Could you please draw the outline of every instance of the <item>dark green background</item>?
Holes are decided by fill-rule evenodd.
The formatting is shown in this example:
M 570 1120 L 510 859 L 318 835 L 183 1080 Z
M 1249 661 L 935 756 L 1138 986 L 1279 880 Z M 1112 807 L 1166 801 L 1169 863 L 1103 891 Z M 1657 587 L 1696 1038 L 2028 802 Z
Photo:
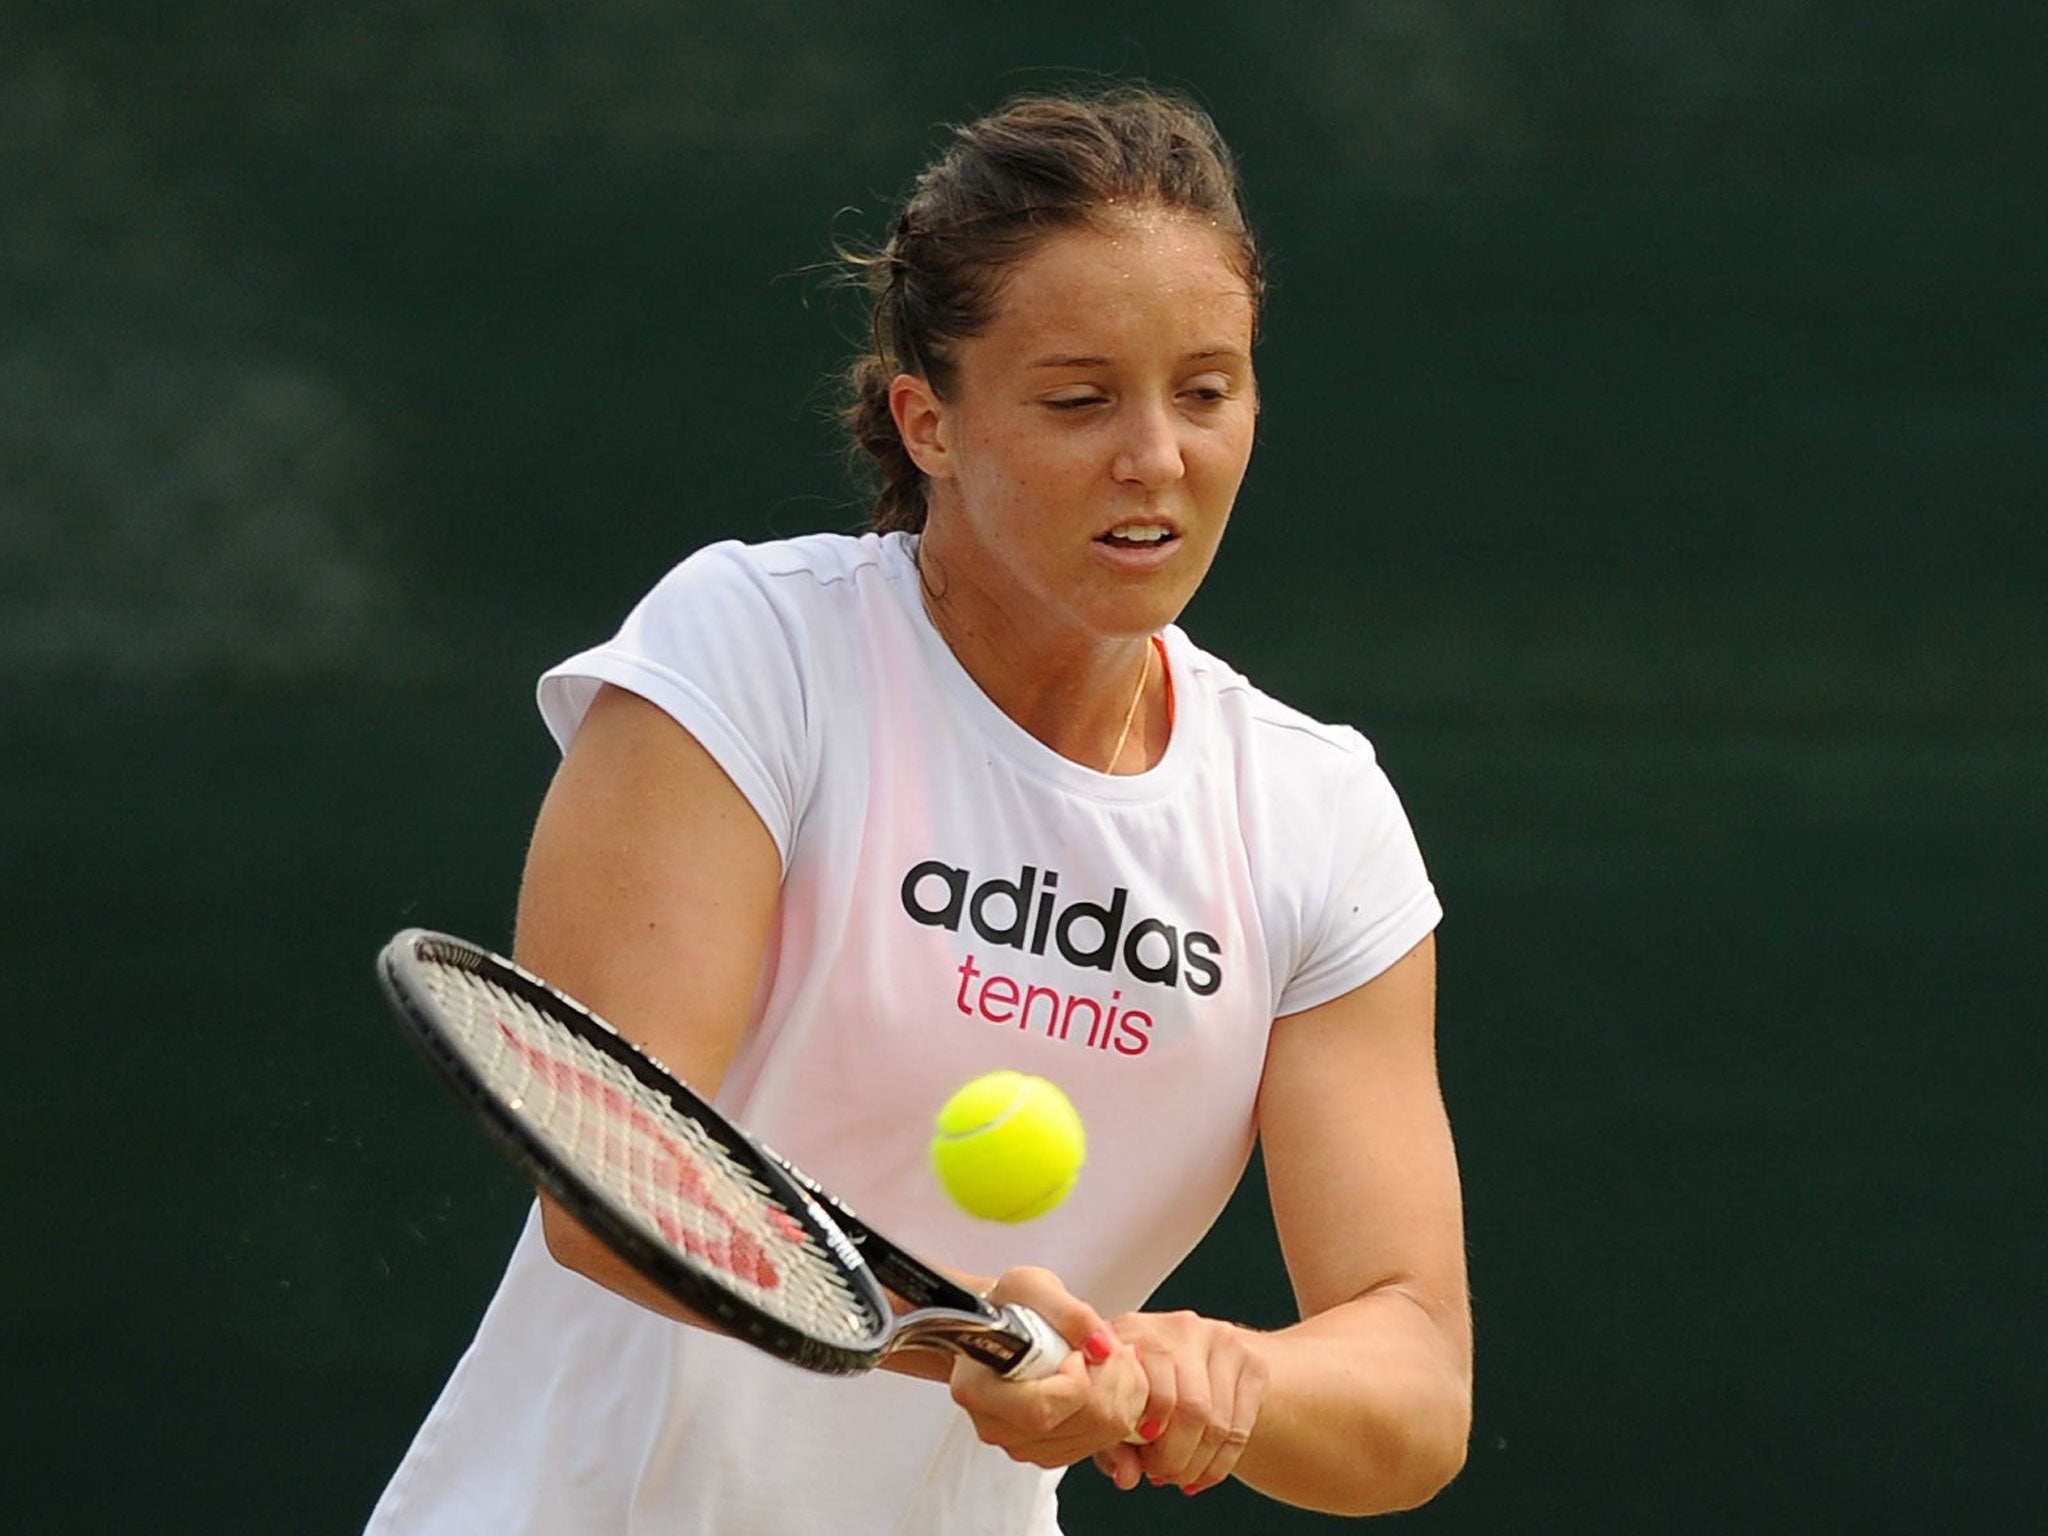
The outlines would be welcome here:
M 2044 1487 L 2040 929 L 2048 853 L 2048 132 L 2039 16 L 2031 5 L 1391 3 L 966 6 L 683 3 L 194 4 L 0 10 L 0 957 L 8 1046 L 3 1518 L 16 1531 L 354 1531 L 488 1298 L 524 1199 L 380 1016 L 368 962 L 391 929 L 415 921 L 505 941 L 523 837 L 552 763 L 529 687 L 697 542 L 853 524 L 859 516 L 823 411 L 852 320 L 807 268 L 868 233 L 950 119 L 1066 68 L 1141 73 L 1197 91 L 1238 146 L 1275 263 L 1260 447 L 1224 560 L 1188 627 L 1285 697 L 1368 730 L 1404 791 L 1444 894 L 1442 1054 L 1467 1177 L 1481 1367 L 1471 1467 L 1413 1531 L 2011 1531 L 2037 1523 Z M 1239 1490 L 1108 1499 L 1086 1468 L 1069 1480 L 1072 1531 L 1321 1529 Z M 1284 1321 L 1287 1292 L 1252 1190 L 1169 1293 L 1256 1322 Z

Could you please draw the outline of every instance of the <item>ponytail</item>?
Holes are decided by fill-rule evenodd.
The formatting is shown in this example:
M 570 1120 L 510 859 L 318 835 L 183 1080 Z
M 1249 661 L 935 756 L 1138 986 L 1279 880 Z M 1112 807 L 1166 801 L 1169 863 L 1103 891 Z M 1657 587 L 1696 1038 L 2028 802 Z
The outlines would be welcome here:
M 855 449 L 871 460 L 879 480 L 869 522 L 875 532 L 921 532 L 927 511 L 925 478 L 911 458 L 899 435 L 888 400 L 894 373 L 881 356 L 871 352 L 856 360 L 848 372 L 849 400 L 843 417 Z

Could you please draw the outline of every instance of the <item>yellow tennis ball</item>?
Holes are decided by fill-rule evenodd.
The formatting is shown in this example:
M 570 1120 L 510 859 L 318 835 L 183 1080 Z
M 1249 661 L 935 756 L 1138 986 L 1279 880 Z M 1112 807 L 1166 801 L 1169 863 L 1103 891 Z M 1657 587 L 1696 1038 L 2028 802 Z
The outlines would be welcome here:
M 1073 1187 L 1086 1154 L 1082 1121 L 1063 1091 L 1044 1078 L 1003 1069 L 971 1080 L 952 1095 L 938 1114 L 930 1153 L 934 1171 L 951 1198 L 969 1214 L 985 1219 L 1014 1222 L 1041 1216 L 1058 1205 Z

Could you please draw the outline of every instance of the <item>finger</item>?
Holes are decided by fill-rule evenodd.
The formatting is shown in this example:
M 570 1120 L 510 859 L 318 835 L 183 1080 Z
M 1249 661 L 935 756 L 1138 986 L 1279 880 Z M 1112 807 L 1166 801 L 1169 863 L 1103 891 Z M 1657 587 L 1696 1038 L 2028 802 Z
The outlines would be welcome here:
M 1017 1266 L 1003 1273 L 989 1293 L 991 1301 L 1020 1304 L 1037 1312 L 1074 1348 L 1081 1351 L 1091 1363 L 1100 1364 L 1107 1360 L 1117 1344 L 1116 1333 L 1093 1307 L 1071 1293 L 1053 1272 L 1034 1266 Z
M 1219 1417 L 1228 1411 L 1233 1390 L 1228 1357 L 1211 1346 L 1186 1366 L 1188 1384 L 1183 1393 L 1180 1418 L 1174 1428 L 1171 1449 L 1176 1459 L 1166 1480 L 1188 1492 L 1195 1491 L 1223 1439 L 1226 1427 Z
M 1151 1389 L 1138 1429 L 1144 1475 L 1155 1487 L 1178 1481 L 1197 1445 L 1206 1411 L 1207 1367 L 1199 1357 L 1190 1359 L 1192 1341 L 1182 1332 L 1149 1337 L 1144 1357 Z M 1159 1335 L 1156 1320 L 1152 1335 Z
M 1123 1439 L 1145 1398 L 1145 1378 L 1131 1349 L 1121 1345 L 1104 1366 L 1090 1366 L 1079 1352 L 1069 1352 L 1052 1375 L 1027 1381 L 998 1378 L 984 1368 L 963 1361 L 956 1366 L 951 1379 L 952 1397 L 973 1418 L 978 1437 L 1016 1459 L 1043 1466 L 1065 1466 L 1092 1456 Z
M 1134 1343 L 1133 1348 L 1146 1372 L 1147 1396 L 1133 1432 L 1135 1441 L 1146 1448 L 1158 1441 L 1175 1415 L 1178 1401 L 1177 1374 L 1172 1353 L 1156 1346 L 1149 1352 Z
M 1087 1364 L 1078 1353 L 1068 1352 L 1049 1374 L 1028 1379 L 1000 1377 L 980 1363 L 961 1357 L 954 1362 L 949 1383 L 953 1400 L 974 1418 L 982 1440 L 1013 1452 L 1023 1445 L 1059 1435 L 1066 1422 L 1087 1406 L 1091 1391 Z
M 1096 1454 L 1093 1459 L 1096 1466 L 1120 1491 L 1130 1491 L 1144 1478 L 1139 1451 L 1128 1444 L 1118 1444 Z
M 1157 1484 L 1183 1485 L 1198 1472 L 1197 1459 L 1203 1436 L 1211 1417 L 1211 1394 L 1213 1387 L 1204 1361 L 1187 1361 L 1177 1356 L 1175 1362 L 1174 1407 L 1160 1434 L 1152 1441 L 1145 1458 L 1149 1477 Z
M 1232 1475 L 1245 1450 L 1263 1400 L 1264 1374 L 1251 1360 L 1229 1351 L 1224 1369 L 1218 1375 L 1216 1401 L 1217 1409 L 1187 1465 L 1182 1469 L 1180 1485 L 1185 1493 L 1197 1493 L 1220 1484 Z
M 1223 1454 L 1226 1448 L 1229 1425 L 1212 1419 L 1205 1423 L 1195 1445 L 1174 1472 L 1171 1481 L 1185 1493 L 1195 1494 L 1222 1481 L 1234 1459 Z

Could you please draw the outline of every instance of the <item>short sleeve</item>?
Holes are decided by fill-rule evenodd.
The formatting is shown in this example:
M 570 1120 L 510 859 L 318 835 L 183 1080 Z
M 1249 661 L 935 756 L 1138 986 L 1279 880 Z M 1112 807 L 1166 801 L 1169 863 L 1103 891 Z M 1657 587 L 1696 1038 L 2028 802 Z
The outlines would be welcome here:
M 1305 915 L 1300 950 L 1276 1006 L 1276 1016 L 1299 1012 L 1334 999 L 1374 978 L 1411 950 L 1442 921 L 1442 909 L 1408 817 L 1391 782 L 1361 737 L 1345 732 L 1357 748 L 1329 793 L 1330 813 L 1322 828 L 1328 860 L 1320 901 Z
M 814 773 L 805 683 L 805 627 L 774 582 L 736 541 L 701 549 L 671 571 L 635 606 L 613 639 L 566 659 L 541 676 L 536 697 L 544 723 L 565 752 L 601 685 L 609 683 L 644 697 L 668 713 L 710 753 L 761 817 L 786 863 Z

